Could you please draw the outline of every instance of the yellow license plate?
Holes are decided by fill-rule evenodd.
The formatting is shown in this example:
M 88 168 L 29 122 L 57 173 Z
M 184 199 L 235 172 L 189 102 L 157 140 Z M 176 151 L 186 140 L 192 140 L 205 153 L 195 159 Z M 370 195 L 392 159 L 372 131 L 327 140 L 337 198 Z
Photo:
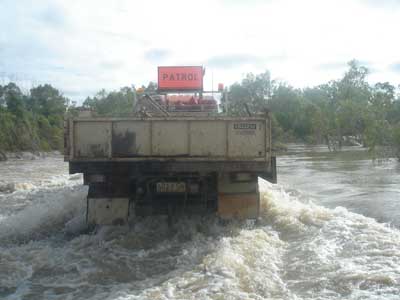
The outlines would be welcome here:
M 159 193 L 185 193 L 186 191 L 186 186 L 185 182 L 158 182 L 156 185 L 156 192 Z

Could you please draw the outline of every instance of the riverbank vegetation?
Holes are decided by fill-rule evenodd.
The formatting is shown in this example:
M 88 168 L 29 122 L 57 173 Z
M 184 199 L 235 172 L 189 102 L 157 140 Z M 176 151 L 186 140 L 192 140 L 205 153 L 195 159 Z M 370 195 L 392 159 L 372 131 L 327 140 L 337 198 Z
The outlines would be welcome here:
M 9 151 L 39 151 L 62 150 L 63 146 L 63 121 L 64 115 L 69 104 L 69 100 L 61 94 L 58 90 L 47 84 L 30 89 L 29 94 L 24 94 L 18 86 L 14 83 L 10 83 L 0 87 L 0 155 L 4 156 L 4 152 Z
M 346 72 L 341 78 L 313 87 L 297 89 L 284 82 L 280 82 L 272 79 L 269 71 L 256 75 L 250 73 L 240 82 L 234 84 L 227 88 L 227 101 L 221 101 L 221 110 L 232 116 L 244 116 L 270 111 L 273 119 L 273 138 L 277 146 L 289 142 L 324 143 L 333 151 L 339 150 L 345 144 L 359 144 L 365 146 L 374 154 L 400 157 L 400 99 L 395 86 L 387 82 L 380 82 L 372 85 L 367 82 L 368 69 L 354 61 L 350 61 Z M 63 118 L 66 113 L 75 114 L 79 108 L 59 91 L 48 84 L 32 88 L 28 93 L 24 94 L 16 84 L 10 83 L 0 87 L 0 153 L 7 151 L 38 151 L 63 150 Z M 94 111 L 99 115 L 108 116 L 122 116 L 131 113 L 137 97 L 135 87 L 124 87 L 117 91 L 107 92 L 103 90 L 83 101 L 82 108 Z M 153 82 L 143 92 L 156 92 L 156 86 Z
M 396 91 L 396 87 L 387 82 L 381 82 L 371 85 L 367 82 L 368 69 L 354 61 L 348 62 L 348 69 L 343 77 L 312 88 L 296 89 L 286 83 L 272 80 L 269 71 L 257 75 L 249 74 L 239 83 L 232 84 L 228 92 L 228 103 L 222 103 L 229 115 L 248 115 L 248 111 L 255 113 L 263 111 L 266 107 L 272 112 L 273 120 L 273 133 L 275 141 L 289 141 L 311 143 L 324 143 L 333 151 L 340 150 L 342 146 L 348 144 L 352 145 L 357 144 L 365 146 L 375 155 L 394 156 L 400 157 L 400 98 Z

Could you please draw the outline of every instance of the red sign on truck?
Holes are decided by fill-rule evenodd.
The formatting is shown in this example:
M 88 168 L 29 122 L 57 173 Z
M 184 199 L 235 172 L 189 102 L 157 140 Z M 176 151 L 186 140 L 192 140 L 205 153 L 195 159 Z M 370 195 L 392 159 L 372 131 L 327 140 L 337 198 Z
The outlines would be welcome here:
M 158 66 L 158 91 L 203 91 L 203 66 L 170 66 L 166 67 L 162 66 Z

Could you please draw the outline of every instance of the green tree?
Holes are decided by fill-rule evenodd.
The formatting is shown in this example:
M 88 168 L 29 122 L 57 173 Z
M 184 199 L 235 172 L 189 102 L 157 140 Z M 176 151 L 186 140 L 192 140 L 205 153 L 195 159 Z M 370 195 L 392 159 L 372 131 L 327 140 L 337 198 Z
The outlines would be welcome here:
M 61 94 L 60 91 L 48 84 L 44 84 L 46 85 L 41 85 L 30 90 L 30 97 L 28 97 L 27 106 L 28 110 L 29 110 L 36 114 L 40 114 L 48 117 L 51 115 L 65 115 L 68 99 Z
M 130 114 L 133 112 L 133 108 L 136 103 L 136 92 L 134 87 L 122 87 L 119 91 L 115 91 L 108 93 L 104 90 L 102 90 L 96 94 L 93 98 L 89 97 L 84 101 L 83 106 L 90 109 L 94 111 L 99 115 L 108 116 L 125 116 Z
M 395 151 L 395 154 L 399 160 L 400 162 L 400 122 L 395 125 L 394 124 L 392 135 L 393 133 L 393 139 L 392 144 Z
M 25 110 L 24 103 L 24 96 L 21 91 L 19 87 L 14 83 L 10 83 L 8 84 L 2 88 L 2 96 L 3 100 L 5 103 L 8 111 L 17 116 L 18 118 L 23 119 Z
M 231 86 L 228 92 L 228 115 L 245 116 L 249 113 L 254 113 L 261 112 L 267 108 L 272 92 L 272 87 L 273 83 L 271 80 L 269 71 L 256 75 L 248 73 L 241 83 L 236 83 Z M 222 106 L 226 106 L 226 103 L 222 103 Z
M 14 83 L 10 83 L 5 86 L 0 86 L 0 150 L 13 151 L 32 150 L 30 151 L 62 149 L 63 133 L 63 119 L 68 101 L 58 90 L 48 85 L 32 88 L 30 94 L 26 95 L 22 93 L 21 89 Z

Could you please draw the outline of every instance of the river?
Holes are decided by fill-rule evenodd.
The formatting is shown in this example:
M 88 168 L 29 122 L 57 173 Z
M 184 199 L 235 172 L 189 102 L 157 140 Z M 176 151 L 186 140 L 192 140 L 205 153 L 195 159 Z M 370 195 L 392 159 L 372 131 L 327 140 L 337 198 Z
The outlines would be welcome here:
M 134 220 L 129 227 L 103 227 L 95 232 L 86 232 L 84 223 L 86 187 L 82 186 L 82 176 L 67 174 L 67 164 L 58 156 L 29 160 L 11 160 L 0 163 L 0 265 L 0 299 L 273 299 L 400 299 L 400 164 L 394 160 L 372 162 L 361 148 L 345 148 L 341 153 L 331 153 L 321 146 L 290 145 L 288 152 L 278 158 L 278 185 L 260 180 L 261 200 L 261 222 L 236 222 L 222 225 L 213 217 L 182 219 L 169 230 L 165 218 L 156 217 Z

